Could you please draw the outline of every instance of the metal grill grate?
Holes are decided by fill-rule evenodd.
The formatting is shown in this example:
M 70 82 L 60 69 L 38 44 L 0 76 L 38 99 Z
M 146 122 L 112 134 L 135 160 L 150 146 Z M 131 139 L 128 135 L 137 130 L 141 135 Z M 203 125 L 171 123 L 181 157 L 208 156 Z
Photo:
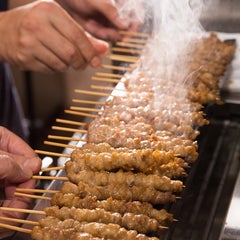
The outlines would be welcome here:
M 217 240 L 219 238 L 231 197 L 238 173 L 240 164 L 239 160 L 240 138 L 240 121 L 239 106 L 231 104 L 227 104 L 223 106 L 208 107 L 208 115 L 212 124 L 201 129 L 201 133 L 198 140 L 199 144 L 199 158 L 190 170 L 189 175 L 185 183 L 186 187 L 182 195 L 181 200 L 172 206 L 170 210 L 178 221 L 172 225 L 165 235 L 160 239 L 169 240 Z

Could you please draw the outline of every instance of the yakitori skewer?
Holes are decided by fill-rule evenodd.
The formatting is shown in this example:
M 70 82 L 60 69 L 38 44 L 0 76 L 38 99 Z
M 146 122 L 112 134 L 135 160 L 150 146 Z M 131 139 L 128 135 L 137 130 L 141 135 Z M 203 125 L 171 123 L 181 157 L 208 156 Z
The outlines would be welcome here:
M 68 178 L 66 177 L 52 176 L 45 176 L 39 175 L 36 175 L 32 176 L 32 179 L 41 180 L 41 179 L 44 180 L 57 180 L 64 181 L 68 181 Z
M 109 97 L 109 94 L 105 93 L 98 92 L 94 91 L 90 91 L 79 89 L 75 89 L 74 91 L 75 93 L 84 94 L 92 95 L 105 97 Z
M 38 226 L 39 224 L 39 222 L 26 220 L 22 219 L 13 218 L 7 217 L 1 217 L 0 215 L 0 221 L 3 220 L 1 221 L 6 221 L 18 223 L 29 225 L 31 225 Z
M 97 81 L 105 82 L 112 83 L 118 83 L 119 81 L 119 79 L 110 78 L 102 77 L 94 77 L 94 76 L 90 79 Z
M 125 42 L 116 42 L 116 45 L 122 47 L 127 47 L 137 49 L 141 49 L 141 51 L 144 47 L 144 45 L 142 44 L 129 43 Z
M 16 188 L 16 192 L 31 193 L 40 193 L 53 194 L 59 192 L 59 190 L 55 190 L 41 189 L 34 189 L 20 188 Z M 49 169 L 54 170 L 60 170 L 64 168 L 62 167 L 51 167 L 53 168 L 48 168 L 49 171 Z M 41 171 L 44 171 L 44 169 L 41 169 Z
M 48 194 L 55 194 L 61 192 L 57 190 L 53 190 L 37 189 L 29 189 L 19 188 L 19 190 L 18 188 L 14 194 L 15 196 L 19 196 L 24 197 L 38 199 L 50 201 L 51 199 L 50 197 L 46 197 L 41 195 L 35 195 L 35 193 Z M 46 177 L 41 178 L 37 178 L 37 176 L 33 176 L 33 179 L 53 180 L 57 180 L 64 181 L 68 179 L 65 177 L 56 177 L 44 178 Z
M 20 227 L 12 226 L 14 225 L 0 223 L 0 227 L 3 228 L 19 232 L 30 234 L 32 231 L 32 230 Z
M 141 50 L 133 49 L 125 48 L 117 47 L 113 47 L 112 50 L 114 52 L 127 53 L 136 54 L 140 54 L 141 52 Z
M 56 166 L 58 167 L 53 167 L 45 168 L 41 169 L 42 172 L 55 171 L 62 170 L 66 167 L 62 166 Z
M 108 65 L 102 65 L 102 68 L 107 69 L 113 70 L 124 71 L 132 71 L 132 68 L 128 66 L 124 66 L 120 65 L 122 66 Z
M 53 156 L 60 157 L 69 158 L 70 156 L 70 154 L 59 153 L 47 151 L 37 150 L 34 151 L 38 154 L 49 156 Z
M 80 111 L 94 112 L 98 112 L 103 111 L 101 109 L 97 108 L 90 108 L 82 107 L 70 106 L 70 108 L 71 110 Z
M 20 208 L 4 207 L 0 207 L 0 210 L 4 211 L 17 212 L 23 213 L 34 214 L 45 215 L 45 213 L 46 212 L 37 210 L 25 209 Z
M 138 58 L 133 56 L 119 55 L 115 54 L 112 54 L 105 56 L 111 60 L 119 61 L 123 62 L 132 63 L 136 63 L 138 60 Z
M 43 214 L 54 218 L 53 214 L 63 215 L 63 220 L 65 219 L 64 216 L 73 213 L 71 212 L 76 212 L 72 218 L 80 223 L 87 223 L 89 219 L 96 219 L 99 215 L 102 219 L 101 223 L 97 223 L 96 227 L 103 223 L 102 228 L 103 226 L 107 227 L 107 231 L 108 232 L 112 229 L 106 226 L 113 215 L 106 211 L 99 209 L 96 214 L 90 209 L 72 209 L 70 213 L 64 208 L 60 209 L 54 208 L 48 208 Z M 117 224 L 123 223 L 126 228 L 132 228 L 135 230 L 140 227 L 139 231 L 144 231 L 141 233 L 146 233 L 150 231 L 162 230 L 169 229 L 166 226 L 158 224 L 157 220 L 151 219 L 151 224 L 146 225 L 144 227 L 139 224 L 143 224 L 142 221 L 146 224 L 148 223 L 144 220 L 149 217 L 147 217 L 142 215 L 136 216 L 138 218 L 132 219 L 132 222 L 129 222 L 128 215 L 120 215 L 114 216 Z M 4 217 L 3 220 L 6 221 L 21 223 L 29 225 L 38 226 L 43 224 L 40 220 L 40 222 L 25 220 L 21 220 L 13 218 L 8 218 Z M 16 227 L 12 227 L 7 224 L 0 225 L 5 228 L 30 234 L 33 230 L 22 228 Z M 121 230 L 126 232 L 125 227 Z M 146 239 L 156 239 L 154 238 L 143 238 Z M 133 218 L 136 215 L 131 214 Z M 133 221 L 137 221 L 134 225 Z M 118 226 L 115 231 L 119 229 Z M 92 221 L 88 222 L 93 226 L 90 222 Z
M 74 128 L 70 128 L 57 126 L 52 126 L 52 129 L 55 130 L 63 131 L 70 132 L 85 133 L 87 133 L 87 130 L 83 129 Z
M 88 124 L 85 122 L 74 121 L 70 120 L 62 119 L 57 118 L 56 121 L 56 122 L 61 123 L 74 125 L 81 126 L 85 126 Z
M 104 105 L 105 103 L 105 101 L 96 101 L 86 100 L 76 99 L 72 99 L 72 102 L 77 103 L 87 104 L 96 105 Z
M 111 86 L 96 85 L 92 84 L 90 87 L 93 89 L 103 90 L 108 91 L 112 91 L 116 88 Z M 121 89 L 117 89 L 118 92 L 120 90 L 121 92 Z
M 84 138 L 73 137 L 69 137 L 54 135 L 48 135 L 48 138 L 51 139 L 57 140 L 70 141 L 81 141 L 85 142 L 87 140 Z
M 54 146 L 58 147 L 67 148 L 75 149 L 76 147 L 76 146 L 68 144 L 57 143 L 57 142 L 44 141 L 44 144 L 47 145 Z
M 123 76 L 123 74 L 108 73 L 102 72 L 96 72 L 95 74 L 96 76 L 105 77 L 116 78 L 121 79 Z
M 14 196 L 23 197 L 31 198 L 36 199 L 46 200 L 50 201 L 52 199 L 49 197 L 42 196 L 40 195 L 28 194 L 16 192 L 15 191 Z M 59 180 L 61 179 L 56 179 Z
M 85 117 L 95 118 L 98 116 L 95 114 L 91 114 L 77 111 L 69 110 L 65 110 L 64 112 L 68 114 L 69 114 Z

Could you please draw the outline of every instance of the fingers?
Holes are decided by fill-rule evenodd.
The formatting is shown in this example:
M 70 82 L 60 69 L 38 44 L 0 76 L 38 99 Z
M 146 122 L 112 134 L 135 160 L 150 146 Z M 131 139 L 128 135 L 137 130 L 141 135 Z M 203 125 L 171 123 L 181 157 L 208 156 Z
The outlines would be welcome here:
M 88 36 L 89 40 L 96 50 L 97 50 L 98 54 L 103 54 L 107 53 L 108 49 L 109 51 L 109 46 L 107 42 L 97 39 L 88 34 Z M 90 65 L 93 67 L 97 67 L 101 65 L 101 59 L 99 57 L 95 57 L 91 60 Z
M 48 40 L 48 42 L 45 41 L 45 45 L 50 49 L 61 59 L 66 63 L 69 64 L 75 68 L 79 68 L 83 65 L 90 62 L 93 57 L 98 55 L 98 52 L 94 48 L 85 33 L 85 31 L 66 14 L 59 10 L 59 14 L 51 15 L 50 21 L 54 28 L 60 34 L 51 34 L 52 38 Z M 59 15 L 64 15 L 64 17 L 59 17 Z M 69 27 L 62 27 L 67 26 Z M 44 41 L 44 39 L 41 40 Z
M 85 65 L 90 63 L 94 67 L 100 66 L 101 62 L 100 55 L 106 52 L 109 46 L 104 42 L 95 40 L 94 43 L 92 40 L 82 27 L 78 25 L 75 21 L 66 14 L 64 18 L 57 17 L 57 14 L 55 15 L 52 14 L 50 19 L 54 29 L 62 35 L 62 37 L 53 37 L 58 35 L 56 34 L 51 34 L 52 37 L 50 41 L 43 43 L 54 53 L 66 64 L 70 64 L 73 68 L 78 69 Z M 61 49 L 57 49 L 53 46 L 61 46 Z M 67 28 L 63 28 L 64 25 L 68 26 Z M 43 41 L 45 39 L 40 39 Z
M 94 0 L 96 1 L 92 1 L 92 5 L 108 19 L 116 28 L 121 29 L 126 29 L 128 28 L 130 23 L 129 19 L 124 19 L 120 16 L 117 8 L 115 3 L 113 1 L 107 0 L 102 0 L 100 4 L 98 0 Z
M 8 152 L 13 154 L 25 156 L 31 158 L 36 156 L 35 152 L 32 150 L 30 146 L 19 137 L 7 129 L 1 126 L 0 127 L 0 149 L 3 151 Z
M 70 67 L 77 69 L 83 68 L 94 59 L 95 64 L 90 64 L 93 66 L 99 65 L 101 52 L 98 51 L 92 44 L 82 27 L 77 24 L 64 9 L 61 8 L 56 2 L 50 1 L 38 1 L 21 8 L 15 9 L 11 11 L 5 17 L 6 22 L 12 21 L 11 27 L 9 30 L 9 36 L 4 39 L 8 47 L 6 60 L 10 62 L 24 70 L 30 70 L 46 72 L 51 72 L 58 71 L 62 72 L 66 70 Z M 106 48 L 104 43 L 101 48 Z M 97 57 L 99 61 L 95 61 Z M 12 40 L 9 43 L 8 39 Z
M 18 197 L 14 195 L 17 187 L 30 189 L 35 187 L 35 181 L 31 179 L 32 175 L 40 170 L 41 164 L 40 159 L 36 157 L 34 158 L 27 158 L 23 156 L 15 155 L 11 154 L 1 151 L 0 154 L 0 166 L 1 164 L 0 173 L 0 178 L 3 182 L 3 185 L 6 199 L 3 203 L 2 207 L 19 208 L 24 209 L 29 208 L 31 203 L 31 199 L 26 197 Z M 0 211 L 0 216 L 18 218 L 23 218 L 25 214 L 17 212 Z M 10 236 L 13 232 L 1 229 L 0 230 L 0 237 Z
M 121 35 L 119 33 L 116 29 L 110 27 L 106 27 L 94 20 L 90 20 L 85 23 L 85 29 L 89 32 L 93 34 L 97 37 L 103 39 L 107 40 L 116 41 L 120 39 L 121 39 Z
M 41 161 L 38 157 L 32 158 L 27 158 L 22 156 L 10 154 L 6 152 L 0 151 L 0 162 L 1 166 L 0 171 L 0 179 L 2 179 L 12 183 L 21 183 L 27 181 L 31 178 L 33 174 L 38 172 L 40 170 L 41 166 Z
M 30 198 L 24 197 L 18 197 L 14 196 L 14 193 L 16 188 L 11 186 L 9 187 L 7 187 L 7 192 L 6 196 L 8 200 L 5 200 L 2 205 L 4 207 L 12 208 L 16 208 L 25 209 L 30 208 L 32 200 Z M 0 216 L 13 218 L 18 219 L 23 219 L 25 214 L 23 213 L 12 211 L 6 211 L 0 210 Z M 17 187 L 30 189 L 33 188 L 34 188 L 35 182 L 36 181 L 31 180 L 21 184 L 17 185 Z M 12 231 L 5 229 L 1 229 L 0 227 L 0 238 L 3 237 L 11 236 L 13 233 Z M 11 222 L 11 225 L 16 226 L 20 225 L 21 224 Z M 8 192 L 12 192 L 12 194 L 10 196 Z M 5 222 L 8 224 L 9 224 L 9 222 Z
M 40 159 L 36 157 L 34 158 L 28 158 L 18 155 L 14 155 L 1 151 L 0 154 L 0 166 L 1 164 L 0 173 L 0 179 L 3 181 L 6 200 L 4 200 L 2 207 L 19 208 L 24 209 L 30 207 L 31 199 L 26 197 L 20 197 L 14 196 L 17 187 L 30 189 L 35 187 L 35 181 L 30 179 L 33 174 L 38 172 L 40 168 L 41 164 L 40 163 Z M 0 211 L 0 216 L 16 218 L 23 218 L 25 214 L 17 212 Z M 13 233 L 11 231 L 0 229 L 0 238 L 3 237 L 9 236 Z M 15 226 L 15 223 L 10 223 Z
M 1 166 L 0 171 L 0 179 L 8 179 L 14 182 L 25 181 L 29 179 L 33 173 L 37 173 L 41 167 L 41 159 L 37 157 L 37 156 L 31 147 L 15 134 L 5 128 L 0 126 L 0 162 Z

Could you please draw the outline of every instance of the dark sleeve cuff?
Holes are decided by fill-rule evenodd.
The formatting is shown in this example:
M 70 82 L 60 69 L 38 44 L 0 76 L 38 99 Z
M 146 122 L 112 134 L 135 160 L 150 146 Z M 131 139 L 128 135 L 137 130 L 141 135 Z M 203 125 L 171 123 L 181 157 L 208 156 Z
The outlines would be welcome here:
M 0 0 L 0 11 L 6 11 L 8 8 L 8 0 Z

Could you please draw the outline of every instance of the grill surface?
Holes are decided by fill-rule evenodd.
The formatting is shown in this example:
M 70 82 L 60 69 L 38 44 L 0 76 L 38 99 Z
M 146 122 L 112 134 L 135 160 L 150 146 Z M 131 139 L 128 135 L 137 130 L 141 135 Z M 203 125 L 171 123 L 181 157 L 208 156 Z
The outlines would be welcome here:
M 226 104 L 222 106 L 207 107 L 208 117 L 211 121 L 210 125 L 202 128 L 200 136 L 198 140 L 199 144 L 199 159 L 192 165 L 185 183 L 186 187 L 179 201 L 171 206 L 170 210 L 178 221 L 174 223 L 163 237 L 161 238 L 165 240 L 212 240 L 219 239 L 221 231 L 232 195 L 239 169 L 240 164 L 239 160 L 240 138 L 240 106 L 232 104 Z

